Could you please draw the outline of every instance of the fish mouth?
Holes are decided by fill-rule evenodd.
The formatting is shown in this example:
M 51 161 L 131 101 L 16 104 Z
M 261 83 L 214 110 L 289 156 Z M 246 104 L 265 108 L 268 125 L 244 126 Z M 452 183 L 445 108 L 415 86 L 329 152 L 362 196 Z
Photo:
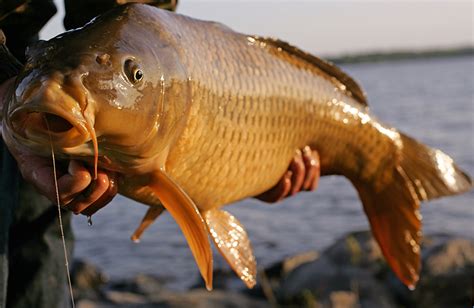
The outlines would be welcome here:
M 94 167 L 94 174 L 97 178 L 98 159 L 99 153 L 97 137 L 94 127 L 95 118 L 93 104 L 89 104 L 89 99 L 80 88 L 69 85 L 61 85 L 53 79 L 35 88 L 24 90 L 25 95 L 16 97 L 15 101 L 17 105 L 8 111 L 6 122 L 10 136 L 16 139 L 16 143 L 43 154 L 52 149 L 59 154 L 65 157 L 76 157 L 86 160 L 92 156 Z
M 38 108 L 27 106 L 16 108 L 11 114 L 10 119 L 11 127 L 13 131 L 17 136 L 31 141 L 40 145 L 49 145 L 53 143 L 55 148 L 71 148 L 79 146 L 85 143 L 91 139 L 85 120 L 81 120 L 71 114 L 48 108 Z

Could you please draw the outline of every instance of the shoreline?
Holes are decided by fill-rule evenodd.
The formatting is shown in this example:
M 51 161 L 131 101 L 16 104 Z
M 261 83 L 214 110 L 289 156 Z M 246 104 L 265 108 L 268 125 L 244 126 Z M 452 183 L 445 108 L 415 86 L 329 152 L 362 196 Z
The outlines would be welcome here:
M 346 64 L 373 63 L 386 62 L 391 62 L 404 60 L 421 59 L 426 59 L 443 58 L 463 56 L 474 56 L 474 46 L 460 46 L 460 47 L 441 49 L 411 50 L 380 51 L 353 53 L 344 54 L 336 56 L 328 56 L 324 58 L 337 65 Z

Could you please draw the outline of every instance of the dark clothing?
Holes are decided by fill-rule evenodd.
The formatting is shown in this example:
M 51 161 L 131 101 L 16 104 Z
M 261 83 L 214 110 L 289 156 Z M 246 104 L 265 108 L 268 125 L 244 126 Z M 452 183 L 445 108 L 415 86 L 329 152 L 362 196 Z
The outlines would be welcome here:
M 1 144 L 0 153 L 0 168 L 1 172 L 0 177 L 0 307 L 5 307 L 6 303 L 7 285 L 9 266 L 9 245 L 10 227 L 13 219 L 14 211 L 18 206 L 20 176 L 14 160 L 6 149 L 3 143 L 3 140 L 0 140 Z
M 7 38 L 7 46 L 12 54 L 23 63 L 25 62 L 25 50 L 27 46 L 38 40 L 38 33 L 49 20 L 57 11 L 56 7 L 53 0 L 0 0 L 0 27 L 4 32 Z
M 68 307 L 69 301 L 67 290 L 64 254 L 59 229 L 57 208 L 47 199 L 39 194 L 28 184 L 22 181 L 14 160 L 0 139 L 0 286 L 0 307 L 59 307 L 57 308 Z M 68 253 L 68 259 L 72 259 L 73 238 L 70 219 L 70 212 L 63 211 L 62 215 Z

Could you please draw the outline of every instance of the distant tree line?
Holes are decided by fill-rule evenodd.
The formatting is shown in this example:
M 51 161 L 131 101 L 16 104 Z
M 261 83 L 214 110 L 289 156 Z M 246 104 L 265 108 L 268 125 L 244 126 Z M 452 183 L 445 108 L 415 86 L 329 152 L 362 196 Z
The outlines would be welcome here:
M 388 52 L 374 52 L 364 53 L 348 54 L 335 57 L 327 57 L 328 60 L 337 64 L 361 63 L 368 62 L 372 62 L 393 61 L 409 59 L 420 59 L 433 58 L 457 56 L 474 56 L 474 46 L 464 46 L 460 47 L 445 49 L 434 49 L 414 51 L 404 50 Z

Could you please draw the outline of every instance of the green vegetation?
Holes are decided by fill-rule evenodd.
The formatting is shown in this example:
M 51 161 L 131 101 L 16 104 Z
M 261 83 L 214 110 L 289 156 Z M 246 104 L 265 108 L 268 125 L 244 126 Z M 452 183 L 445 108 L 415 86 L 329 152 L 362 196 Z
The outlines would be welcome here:
M 329 57 L 328 60 L 337 64 L 361 63 L 370 62 L 395 61 L 409 59 L 419 59 L 434 58 L 458 56 L 470 56 L 474 55 L 474 46 L 464 46 L 460 47 L 447 49 L 434 49 L 414 51 L 402 51 L 404 50 L 388 52 L 375 52 L 343 55 L 336 57 Z

